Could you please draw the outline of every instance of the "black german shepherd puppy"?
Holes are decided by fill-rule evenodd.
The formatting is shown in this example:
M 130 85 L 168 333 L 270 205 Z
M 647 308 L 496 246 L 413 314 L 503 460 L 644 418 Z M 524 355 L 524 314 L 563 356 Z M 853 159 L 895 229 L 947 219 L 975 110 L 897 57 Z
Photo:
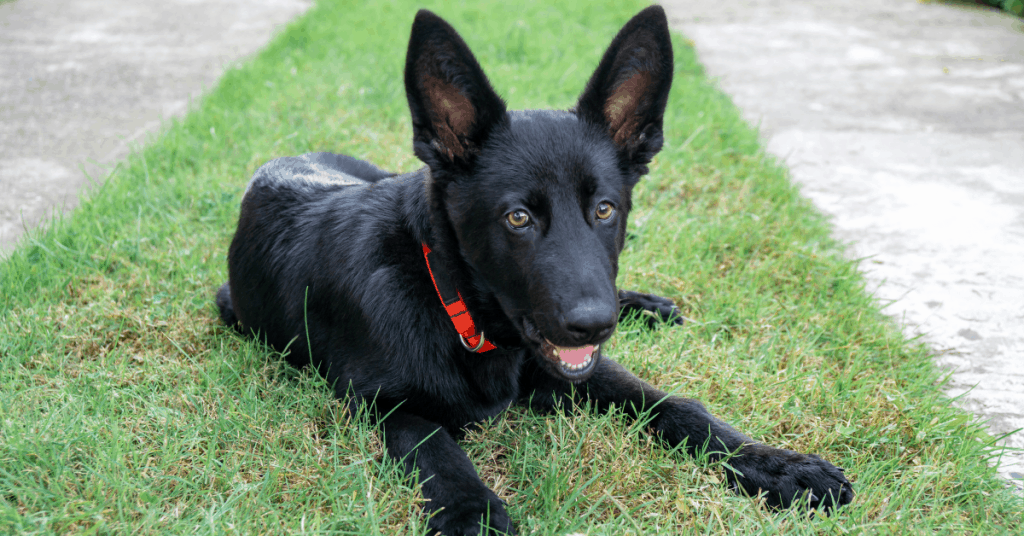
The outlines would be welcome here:
M 630 20 L 613 40 L 572 111 L 507 111 L 465 43 L 448 23 L 428 11 L 419 11 L 413 24 L 405 68 L 405 83 L 414 129 L 414 151 L 427 167 L 401 176 L 347 156 L 324 153 L 274 159 L 255 172 L 242 201 L 240 221 L 228 255 L 230 280 L 217 292 L 223 321 L 265 339 L 297 366 L 313 364 L 341 397 L 370 402 L 383 432 L 388 455 L 419 471 L 431 528 L 448 535 L 475 534 L 483 527 L 515 533 L 502 502 L 481 480 L 455 440 L 466 427 L 496 415 L 517 401 L 548 411 L 576 396 L 606 410 L 613 403 L 634 415 L 650 411 L 650 427 L 671 447 L 683 443 L 690 453 L 707 452 L 713 460 L 732 455 L 726 477 L 734 489 L 753 495 L 764 493 L 768 504 L 784 507 L 800 500 L 825 510 L 848 503 L 854 494 L 842 471 L 820 458 L 762 445 L 710 415 L 698 401 L 667 395 L 643 382 L 600 352 L 623 311 L 648 310 L 667 318 L 678 313 L 668 299 L 616 290 L 617 259 L 624 243 L 633 188 L 663 144 L 662 123 L 674 67 L 667 21 L 662 8 L 652 5 Z

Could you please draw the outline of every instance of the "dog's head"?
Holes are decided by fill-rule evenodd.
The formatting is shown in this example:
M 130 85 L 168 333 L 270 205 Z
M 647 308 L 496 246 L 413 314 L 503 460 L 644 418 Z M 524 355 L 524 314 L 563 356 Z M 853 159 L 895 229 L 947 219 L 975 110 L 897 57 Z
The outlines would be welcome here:
M 673 58 L 666 17 L 662 8 L 653 5 L 632 18 L 613 40 L 573 110 L 508 112 L 465 43 L 449 24 L 427 10 L 417 13 L 406 59 L 405 83 L 412 116 L 415 154 L 431 168 L 428 190 L 435 241 L 452 242 L 441 247 L 458 252 L 454 261 L 465 265 L 474 289 L 493 296 L 521 341 L 543 356 L 549 372 L 576 383 L 590 377 L 600 357 L 599 345 L 610 337 L 617 323 L 618 302 L 615 284 L 618 256 L 624 243 L 632 189 L 663 144 L 662 122 L 673 73 Z

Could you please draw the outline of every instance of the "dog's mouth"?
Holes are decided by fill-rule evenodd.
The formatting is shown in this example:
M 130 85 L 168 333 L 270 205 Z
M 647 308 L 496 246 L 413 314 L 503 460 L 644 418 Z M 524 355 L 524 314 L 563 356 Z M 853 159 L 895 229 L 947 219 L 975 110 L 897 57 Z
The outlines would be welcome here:
M 559 367 L 560 371 L 571 379 L 582 378 L 588 375 L 596 364 L 599 356 L 600 345 L 594 344 L 577 347 L 565 347 L 556 345 L 545 338 L 541 346 L 541 353 L 544 358 Z
M 535 325 L 529 319 L 523 318 L 522 323 L 524 337 L 535 344 L 538 352 L 552 374 L 559 376 L 568 381 L 578 383 L 590 377 L 600 359 L 600 343 L 589 344 L 575 347 L 557 345 L 542 335 Z

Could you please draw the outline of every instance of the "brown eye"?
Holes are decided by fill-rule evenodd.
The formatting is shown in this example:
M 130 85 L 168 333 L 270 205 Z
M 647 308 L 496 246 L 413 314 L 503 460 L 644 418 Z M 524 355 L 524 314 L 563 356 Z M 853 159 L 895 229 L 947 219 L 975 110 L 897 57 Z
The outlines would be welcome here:
M 530 223 L 530 216 L 524 211 L 518 210 L 507 214 L 506 218 L 509 224 L 514 228 L 522 228 Z
M 596 217 L 601 220 L 606 220 L 610 218 L 614 213 L 614 207 L 608 203 L 602 202 L 597 206 L 596 213 Z

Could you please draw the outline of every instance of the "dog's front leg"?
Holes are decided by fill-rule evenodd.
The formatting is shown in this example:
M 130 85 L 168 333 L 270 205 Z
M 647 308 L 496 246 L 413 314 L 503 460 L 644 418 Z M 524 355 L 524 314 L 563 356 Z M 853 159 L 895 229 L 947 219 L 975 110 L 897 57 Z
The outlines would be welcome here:
M 650 411 L 650 428 L 672 447 L 683 444 L 691 455 L 705 453 L 714 461 L 726 459 L 726 479 L 735 491 L 741 490 L 752 496 L 765 492 L 766 503 L 775 507 L 788 507 L 796 501 L 808 501 L 811 507 L 827 511 L 850 502 L 853 496 L 852 487 L 840 469 L 816 456 L 775 448 L 756 442 L 710 414 L 701 403 L 695 400 L 668 395 L 644 382 L 610 359 L 603 358 L 593 376 L 573 389 L 569 383 L 539 372 L 529 375 L 535 383 L 530 405 L 545 410 L 570 401 L 570 394 L 575 393 L 578 402 L 588 398 L 600 411 L 606 411 L 613 403 L 634 417 Z
M 673 301 L 665 297 L 632 291 L 618 290 L 619 316 L 620 321 L 638 314 L 650 329 L 663 322 L 675 325 L 681 325 L 685 322 L 682 314 Z
M 503 503 L 480 479 L 472 463 L 446 430 L 437 424 L 411 414 L 395 410 L 383 422 L 386 449 L 390 457 L 402 463 L 409 474 L 418 469 L 423 494 L 427 501 L 425 509 L 432 516 L 429 525 L 434 534 L 441 533 L 447 536 L 476 535 L 481 533 L 481 524 L 495 533 L 515 534 L 514 528 L 504 508 Z

